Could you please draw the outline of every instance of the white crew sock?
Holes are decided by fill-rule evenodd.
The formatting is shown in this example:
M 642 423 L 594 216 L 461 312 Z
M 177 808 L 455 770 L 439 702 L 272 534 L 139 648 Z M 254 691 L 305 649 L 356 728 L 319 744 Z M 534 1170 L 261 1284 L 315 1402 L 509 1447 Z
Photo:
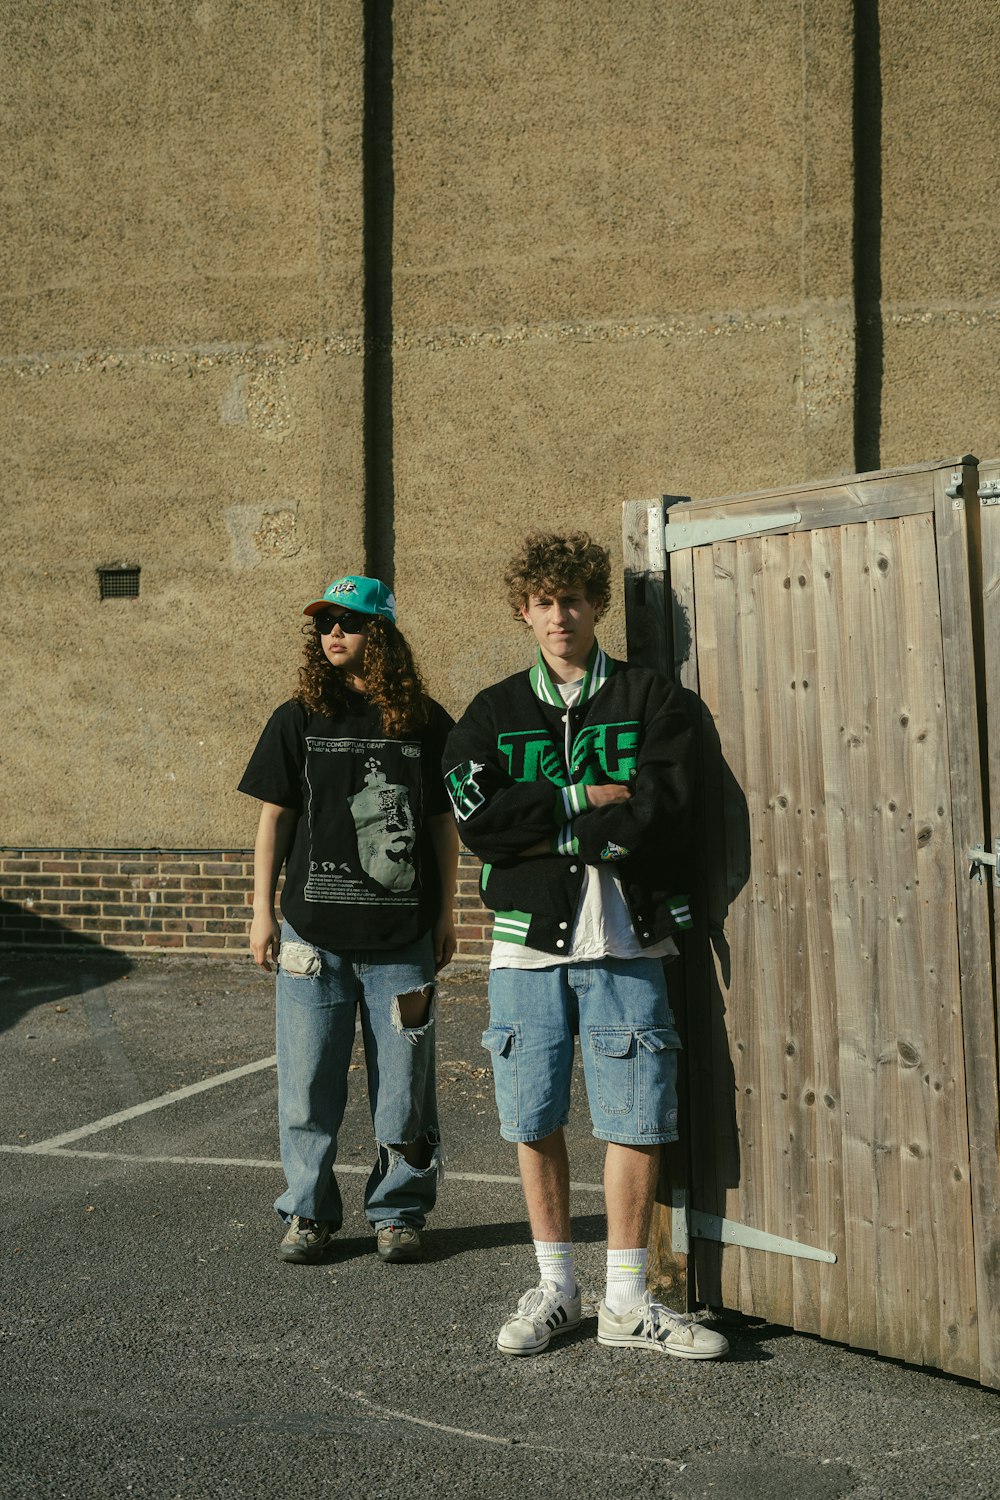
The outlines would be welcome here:
M 576 1290 L 573 1247 L 572 1243 L 534 1241 L 534 1247 L 538 1263 L 541 1279 L 553 1283 L 559 1292 L 571 1294 Z
M 635 1249 L 607 1250 L 607 1286 L 605 1302 L 609 1309 L 616 1313 L 625 1313 L 641 1301 L 646 1289 L 646 1282 L 648 1250 L 644 1247 Z

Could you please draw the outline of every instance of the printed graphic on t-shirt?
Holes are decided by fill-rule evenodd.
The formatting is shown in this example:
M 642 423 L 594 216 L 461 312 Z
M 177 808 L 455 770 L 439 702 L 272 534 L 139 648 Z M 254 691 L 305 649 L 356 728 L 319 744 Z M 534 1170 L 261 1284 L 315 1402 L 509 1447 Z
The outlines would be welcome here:
M 362 867 L 371 878 L 388 890 L 409 890 L 414 882 L 413 852 L 417 833 L 406 786 L 388 782 L 379 762 L 373 758 L 366 763 L 368 771 L 364 790 L 349 798 L 352 816 L 355 824 Z
M 308 785 L 309 867 L 304 890 L 305 900 L 312 903 L 415 906 L 419 899 L 415 852 L 418 822 L 412 800 L 419 797 L 420 744 L 380 739 L 337 739 L 307 735 L 306 781 Z M 357 841 L 357 863 L 339 841 L 336 858 L 322 858 L 325 851 L 333 846 L 335 830 L 329 816 L 331 781 L 340 786 L 353 822 Z M 399 780 L 407 761 L 414 761 L 411 782 Z M 318 777 L 324 789 L 324 797 L 316 797 L 314 783 Z

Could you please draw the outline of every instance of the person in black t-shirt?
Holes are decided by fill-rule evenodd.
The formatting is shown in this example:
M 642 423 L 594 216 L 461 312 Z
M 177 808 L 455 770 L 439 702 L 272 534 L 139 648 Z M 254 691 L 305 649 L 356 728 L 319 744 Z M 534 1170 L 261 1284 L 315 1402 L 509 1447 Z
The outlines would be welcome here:
M 380 580 L 349 575 L 336 580 L 303 610 L 312 619 L 298 693 L 270 716 L 238 788 L 262 802 L 254 855 L 254 912 L 249 935 L 252 958 L 265 970 L 276 960 L 276 1021 L 281 1155 L 287 1186 L 274 1205 L 287 1226 L 278 1253 L 287 1262 L 319 1260 L 343 1219 L 342 1200 L 333 1170 L 359 1007 L 377 1154 L 365 1191 L 365 1210 L 382 1260 L 407 1261 L 422 1257 L 420 1233 L 435 1199 L 440 1160 L 434 1057 L 434 978 L 456 948 L 452 910 L 459 842 L 439 766 L 452 718 L 425 693 L 408 644 L 396 625 L 395 599 Z M 275 916 L 276 880 L 285 865 L 281 928 Z

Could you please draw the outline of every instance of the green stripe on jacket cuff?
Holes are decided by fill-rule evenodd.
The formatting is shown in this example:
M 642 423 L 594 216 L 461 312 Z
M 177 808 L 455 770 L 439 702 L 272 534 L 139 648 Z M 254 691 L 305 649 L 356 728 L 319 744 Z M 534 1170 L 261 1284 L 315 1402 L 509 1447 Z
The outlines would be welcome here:
M 586 788 L 581 782 L 562 789 L 561 795 L 562 806 L 561 810 L 564 817 L 569 821 L 588 810 Z
M 550 847 L 553 853 L 564 855 L 577 855 L 579 851 L 579 842 L 572 832 L 572 825 L 568 823 L 550 840 Z

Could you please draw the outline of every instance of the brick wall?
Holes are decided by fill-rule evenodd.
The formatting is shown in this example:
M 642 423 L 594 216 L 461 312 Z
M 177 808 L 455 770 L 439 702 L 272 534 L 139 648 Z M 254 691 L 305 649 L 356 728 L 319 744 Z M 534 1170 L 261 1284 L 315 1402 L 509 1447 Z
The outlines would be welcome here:
M 479 896 L 480 861 L 463 849 L 460 856 L 455 907 L 457 942 L 456 958 L 488 960 L 491 946 L 492 913 L 485 908 Z
M 252 885 L 252 850 L 35 849 L 0 847 L 0 947 L 104 946 L 111 949 L 161 952 L 246 953 Z M 478 862 L 462 851 L 456 917 L 459 939 L 457 957 L 475 960 L 488 956 L 490 921 L 478 897 Z

